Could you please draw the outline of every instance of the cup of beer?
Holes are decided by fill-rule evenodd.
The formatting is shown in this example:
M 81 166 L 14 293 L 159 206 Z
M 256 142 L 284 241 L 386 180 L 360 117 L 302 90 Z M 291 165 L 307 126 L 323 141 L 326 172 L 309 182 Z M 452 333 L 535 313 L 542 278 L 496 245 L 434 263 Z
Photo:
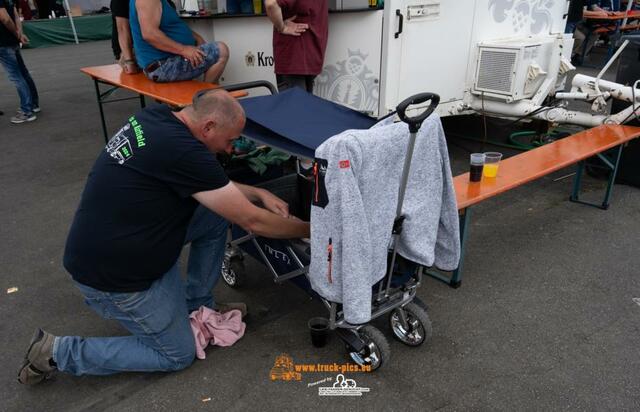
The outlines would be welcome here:
M 483 170 L 483 176 L 489 178 L 495 178 L 497 175 L 500 161 L 502 157 L 502 153 L 496 152 L 487 152 L 483 154 L 485 155 L 485 160 Z
M 472 153 L 470 156 L 470 182 L 480 182 L 482 177 L 485 160 L 485 153 Z

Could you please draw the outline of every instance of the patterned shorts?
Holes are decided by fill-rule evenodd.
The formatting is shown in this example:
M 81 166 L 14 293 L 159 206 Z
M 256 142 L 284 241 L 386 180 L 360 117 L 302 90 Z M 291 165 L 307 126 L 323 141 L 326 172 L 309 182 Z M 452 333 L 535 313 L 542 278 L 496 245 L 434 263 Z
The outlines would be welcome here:
M 150 72 L 144 71 L 147 77 L 155 82 L 170 82 L 188 80 L 194 79 L 204 73 L 214 64 L 218 61 L 220 52 L 217 42 L 203 44 L 198 48 L 205 52 L 205 57 L 203 61 L 200 65 L 193 67 L 190 62 L 179 55 L 173 56 L 162 61 L 159 67 Z

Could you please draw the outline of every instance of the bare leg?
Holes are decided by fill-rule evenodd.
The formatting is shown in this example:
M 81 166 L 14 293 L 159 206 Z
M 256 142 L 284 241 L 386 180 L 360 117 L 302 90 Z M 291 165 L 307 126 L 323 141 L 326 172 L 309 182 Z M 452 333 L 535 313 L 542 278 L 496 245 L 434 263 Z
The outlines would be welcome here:
M 205 82 L 218 83 L 221 76 L 224 70 L 229 58 L 229 51 L 228 47 L 225 43 L 221 42 L 217 42 L 219 49 L 219 57 L 217 62 L 213 65 L 205 72 L 204 79 Z

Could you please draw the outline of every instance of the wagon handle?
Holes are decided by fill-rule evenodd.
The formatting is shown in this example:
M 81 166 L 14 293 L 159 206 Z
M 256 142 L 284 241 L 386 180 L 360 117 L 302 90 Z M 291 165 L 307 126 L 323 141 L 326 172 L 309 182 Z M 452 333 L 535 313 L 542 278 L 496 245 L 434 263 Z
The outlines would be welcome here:
M 432 93 L 420 93 L 410 97 L 399 103 L 396 110 L 398 115 L 401 120 L 409 125 L 409 129 L 411 133 L 417 133 L 423 122 L 435 109 L 438 106 L 440 99 L 439 95 Z M 430 105 L 421 113 L 413 117 L 407 116 L 406 111 L 410 105 L 414 105 L 423 103 L 427 101 L 431 101 Z

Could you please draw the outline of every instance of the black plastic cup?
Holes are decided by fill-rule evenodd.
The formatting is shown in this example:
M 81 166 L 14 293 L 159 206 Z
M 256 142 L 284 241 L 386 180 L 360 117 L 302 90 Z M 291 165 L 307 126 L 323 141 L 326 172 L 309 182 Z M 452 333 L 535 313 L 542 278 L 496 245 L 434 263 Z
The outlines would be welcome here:
M 320 317 L 316 317 L 309 320 L 308 325 L 310 331 L 311 341 L 314 347 L 320 348 L 325 346 L 328 339 L 329 323 L 328 319 Z

